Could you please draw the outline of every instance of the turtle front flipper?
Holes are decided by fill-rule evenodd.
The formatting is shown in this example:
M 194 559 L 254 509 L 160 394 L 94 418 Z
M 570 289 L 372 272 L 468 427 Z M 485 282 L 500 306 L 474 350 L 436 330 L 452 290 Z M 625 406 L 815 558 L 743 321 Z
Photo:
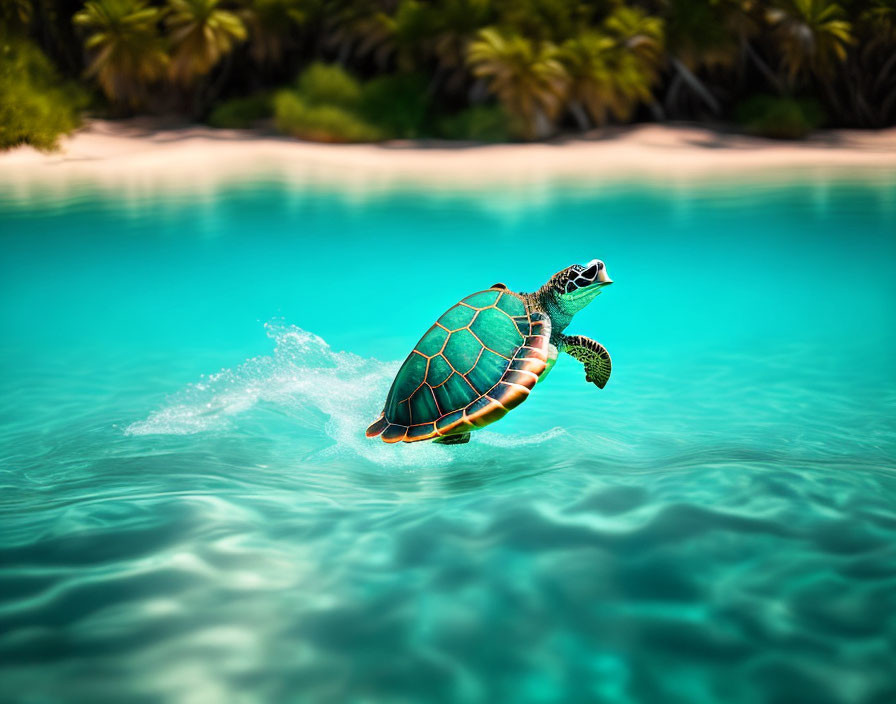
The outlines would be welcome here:
M 599 388 L 603 389 L 610 377 L 612 366 L 610 355 L 601 344 L 589 338 L 582 336 L 564 336 L 562 340 L 563 350 L 584 364 L 586 375 L 586 381 L 594 383 Z

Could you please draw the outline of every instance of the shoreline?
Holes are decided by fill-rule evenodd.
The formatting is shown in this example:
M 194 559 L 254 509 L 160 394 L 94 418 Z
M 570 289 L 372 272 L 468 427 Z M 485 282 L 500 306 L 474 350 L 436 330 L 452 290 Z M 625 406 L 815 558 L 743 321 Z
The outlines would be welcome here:
M 804 142 L 780 142 L 692 126 L 642 125 L 598 131 L 586 136 L 539 143 L 474 145 L 465 143 L 395 142 L 380 144 L 319 144 L 256 131 L 220 130 L 200 125 L 172 127 L 140 118 L 123 121 L 92 120 L 71 136 L 61 139 L 59 151 L 46 154 L 24 146 L 0 154 L 0 181 L 7 190 L 27 191 L 44 186 L 96 185 L 122 190 L 170 188 L 201 191 L 229 182 L 268 177 L 303 183 L 330 183 L 351 191 L 379 190 L 399 186 L 433 186 L 464 189 L 490 186 L 543 184 L 548 181 L 570 180 L 600 183 L 646 180 L 661 184 L 696 181 L 730 185 L 748 180 L 775 183 L 793 173 L 853 170 L 873 176 L 896 176 L 896 128 L 877 131 L 844 130 L 822 132 Z

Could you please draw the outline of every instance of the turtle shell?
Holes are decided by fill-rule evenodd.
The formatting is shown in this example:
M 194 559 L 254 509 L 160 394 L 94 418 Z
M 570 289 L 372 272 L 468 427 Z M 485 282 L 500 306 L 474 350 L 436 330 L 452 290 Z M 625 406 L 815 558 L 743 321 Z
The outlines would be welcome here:
M 385 442 L 412 442 L 468 432 L 497 420 L 525 400 L 546 366 L 551 320 L 541 312 L 530 313 L 520 296 L 502 288 L 492 288 L 466 297 L 443 314 L 419 341 L 400 369 L 389 392 L 382 415 L 367 430 L 367 437 L 381 436 Z

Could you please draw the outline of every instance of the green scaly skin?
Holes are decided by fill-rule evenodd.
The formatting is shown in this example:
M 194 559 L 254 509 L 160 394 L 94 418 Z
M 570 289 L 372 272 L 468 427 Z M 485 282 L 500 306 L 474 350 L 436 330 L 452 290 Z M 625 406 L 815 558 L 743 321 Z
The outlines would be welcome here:
M 575 281 L 582 271 L 576 272 L 577 267 L 571 267 L 555 274 L 547 283 L 535 292 L 520 294 L 529 311 L 541 311 L 551 318 L 551 344 L 557 351 L 549 358 L 547 367 L 541 376 L 539 382 L 545 378 L 556 363 L 557 353 L 565 352 L 585 364 L 586 382 L 593 383 L 602 389 L 609 379 L 612 367 L 609 353 L 599 342 L 583 336 L 567 336 L 563 334 L 574 316 L 597 297 L 603 287 L 612 283 L 608 276 L 602 262 L 598 262 L 598 277 L 593 284 L 580 287 L 568 294 L 566 289 L 570 281 Z M 587 270 L 584 266 L 577 269 Z

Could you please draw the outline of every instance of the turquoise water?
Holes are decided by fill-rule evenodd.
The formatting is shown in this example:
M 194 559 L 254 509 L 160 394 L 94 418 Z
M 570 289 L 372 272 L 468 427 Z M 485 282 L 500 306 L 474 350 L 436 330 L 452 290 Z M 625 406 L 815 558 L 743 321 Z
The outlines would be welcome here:
M 190 196 L 147 190 L 127 197 L 87 185 L 0 197 L 0 700 L 18 702 L 759 702 L 896 702 L 896 326 L 896 178 L 843 172 L 772 185 L 675 183 L 573 184 L 467 193 L 408 188 L 349 194 L 261 177 Z M 432 321 L 460 297 L 501 280 L 515 290 L 533 290 L 561 267 L 602 258 L 616 283 L 575 319 L 568 332 L 592 336 L 610 349 L 615 371 L 605 391 L 585 384 L 580 365 L 566 356 L 525 404 L 463 446 L 388 446 L 364 438 L 401 360 Z

